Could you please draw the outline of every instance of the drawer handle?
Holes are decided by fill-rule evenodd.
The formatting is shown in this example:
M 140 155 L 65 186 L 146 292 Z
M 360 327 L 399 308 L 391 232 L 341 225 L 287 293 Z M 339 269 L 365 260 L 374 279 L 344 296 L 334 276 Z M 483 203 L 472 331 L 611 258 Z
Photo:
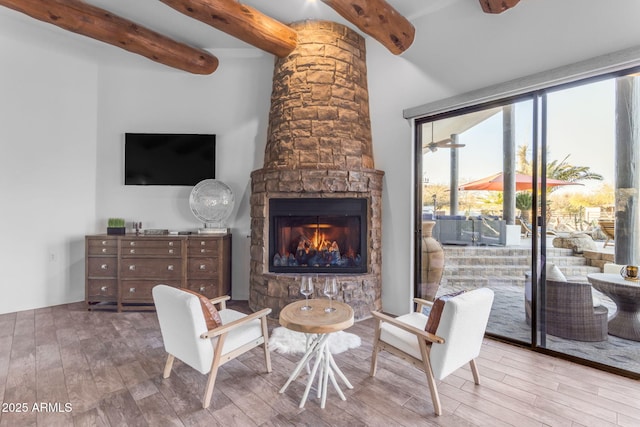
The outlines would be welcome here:
M 108 265 L 107 264 L 103 264 L 99 267 L 103 270 L 107 270 L 108 269 Z
M 201 286 L 199 289 L 200 292 L 204 292 L 206 290 L 205 286 Z
M 168 265 L 167 268 L 169 271 L 173 271 L 174 270 L 174 266 L 172 265 Z
M 200 264 L 199 268 L 200 270 L 204 270 L 206 269 L 206 265 L 204 264 Z
M 136 242 L 132 241 L 130 242 L 130 246 L 135 246 L 136 244 Z
M 169 246 L 174 246 L 174 242 L 172 241 L 170 241 L 169 244 Z
M 104 253 L 108 252 L 107 251 L 107 248 L 102 248 L 101 252 Z
M 201 246 L 205 246 L 206 245 L 206 241 L 202 241 L 200 242 Z
M 136 268 L 136 266 L 134 265 L 130 265 L 129 268 L 129 270 L 134 271 Z
M 168 253 L 169 251 L 169 254 L 174 254 L 174 249 L 169 249 Z
M 102 245 L 106 245 L 107 243 L 108 242 L 104 240 L 102 241 L 101 242 Z
M 129 290 L 129 293 L 134 293 L 136 292 L 136 288 L 135 287 L 131 287 Z
M 205 250 L 204 248 L 199 251 L 202 253 L 206 253 L 206 248 Z
M 106 292 L 108 288 L 107 286 L 103 286 L 99 289 L 103 292 Z
M 130 254 L 135 254 L 135 251 L 137 250 L 133 249 L 130 249 Z

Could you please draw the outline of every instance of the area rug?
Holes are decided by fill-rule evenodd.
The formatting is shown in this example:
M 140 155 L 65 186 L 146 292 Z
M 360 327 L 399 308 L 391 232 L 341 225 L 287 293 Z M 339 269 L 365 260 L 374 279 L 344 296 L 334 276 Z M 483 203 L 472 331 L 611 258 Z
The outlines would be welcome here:
M 302 333 L 293 331 L 283 327 L 276 327 L 272 332 L 269 341 L 269 349 L 283 354 L 302 353 L 306 352 L 306 335 Z M 354 334 L 342 331 L 338 331 L 329 335 L 328 341 L 330 350 L 332 354 L 338 354 L 357 347 L 361 346 L 361 341 L 360 337 Z

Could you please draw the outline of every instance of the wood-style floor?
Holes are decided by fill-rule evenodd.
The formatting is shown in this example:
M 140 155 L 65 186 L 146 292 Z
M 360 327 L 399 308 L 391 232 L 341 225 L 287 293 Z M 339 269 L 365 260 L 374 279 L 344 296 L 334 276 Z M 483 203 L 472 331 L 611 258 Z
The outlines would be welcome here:
M 266 374 L 260 348 L 224 365 L 219 374 L 211 407 L 206 411 L 200 407 L 206 377 L 177 361 L 172 376 L 166 380 L 161 379 L 165 357 L 155 312 L 89 312 L 80 303 L 0 315 L 0 426 L 182 426 L 424 426 L 435 425 L 458 426 L 640 426 L 640 382 L 571 363 L 492 340 L 486 340 L 478 362 L 482 385 L 475 386 L 467 366 L 438 383 L 444 414 L 435 417 L 424 373 L 382 352 L 376 378 L 369 377 L 369 369 L 373 320 L 365 320 L 348 329 L 362 338 L 362 347 L 336 356 L 336 361 L 354 386 L 354 390 L 345 390 L 347 400 L 342 402 L 333 390 L 329 391 L 326 409 L 321 409 L 315 396 L 300 410 L 298 404 L 306 381 L 306 374 L 290 386 L 283 395 L 278 393 L 299 357 L 272 353 L 273 373 Z

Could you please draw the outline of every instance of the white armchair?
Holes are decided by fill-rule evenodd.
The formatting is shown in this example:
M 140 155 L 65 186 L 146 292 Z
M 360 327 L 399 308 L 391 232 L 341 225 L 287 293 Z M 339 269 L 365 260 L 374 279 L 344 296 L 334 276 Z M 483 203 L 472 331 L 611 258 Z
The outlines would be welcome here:
M 169 378 L 175 357 L 203 374 L 209 374 L 203 400 L 203 408 L 207 408 L 210 404 L 218 369 L 223 364 L 259 345 L 263 346 L 267 372 L 272 372 L 268 345 L 268 332 L 266 318 L 272 309 L 264 309 L 248 315 L 226 308 L 226 302 L 231 297 L 225 296 L 209 300 L 219 306 L 218 314 L 221 320 L 221 325 L 208 330 L 200 298 L 194 294 L 168 285 L 158 285 L 153 288 L 153 296 L 165 348 L 168 354 L 164 370 L 163 377 Z
M 429 317 L 421 312 L 424 306 L 432 306 L 437 303 L 415 298 L 418 311 L 394 318 L 377 312 L 371 314 L 378 320 L 375 330 L 370 376 L 375 376 L 377 367 L 377 355 L 380 350 L 385 350 L 411 363 L 426 373 L 435 412 L 438 416 L 442 414 L 442 410 L 436 383 L 469 362 L 476 385 L 480 383 L 478 370 L 475 360 L 479 355 L 494 296 L 493 291 L 487 288 L 480 288 L 457 295 L 447 299 L 442 310 L 439 322 L 434 333 L 425 331 Z M 436 317 L 433 309 L 430 315 Z

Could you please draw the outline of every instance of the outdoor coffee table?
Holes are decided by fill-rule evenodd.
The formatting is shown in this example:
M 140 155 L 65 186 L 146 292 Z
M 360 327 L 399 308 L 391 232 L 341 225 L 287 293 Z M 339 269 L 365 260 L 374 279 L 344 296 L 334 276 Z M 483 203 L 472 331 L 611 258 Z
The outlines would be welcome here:
M 307 351 L 299 362 L 287 381 L 279 392 L 284 393 L 290 383 L 296 379 L 304 367 L 315 357 L 315 361 L 309 375 L 305 390 L 298 407 L 303 408 L 316 375 L 318 373 L 318 383 L 317 390 L 318 396 L 321 400 L 321 408 L 325 408 L 328 385 L 329 380 L 342 400 L 346 399 L 336 380 L 335 375 L 339 376 L 349 389 L 354 388 L 336 364 L 329 349 L 328 340 L 331 333 L 343 330 L 353 325 L 354 321 L 354 313 L 351 307 L 344 303 L 333 301 L 331 306 L 337 309 L 329 314 L 323 310 L 329 306 L 329 301 L 325 299 L 310 299 L 307 304 L 312 307 L 311 311 L 299 309 L 306 304 L 305 300 L 298 301 L 285 306 L 280 313 L 279 322 L 284 328 L 307 334 Z
M 608 320 L 608 333 L 619 337 L 636 341 L 640 341 L 640 282 L 634 281 L 626 280 L 618 274 L 600 273 L 587 274 L 587 278 L 593 287 L 604 294 L 610 297 L 615 303 L 617 308 L 616 313 Z

